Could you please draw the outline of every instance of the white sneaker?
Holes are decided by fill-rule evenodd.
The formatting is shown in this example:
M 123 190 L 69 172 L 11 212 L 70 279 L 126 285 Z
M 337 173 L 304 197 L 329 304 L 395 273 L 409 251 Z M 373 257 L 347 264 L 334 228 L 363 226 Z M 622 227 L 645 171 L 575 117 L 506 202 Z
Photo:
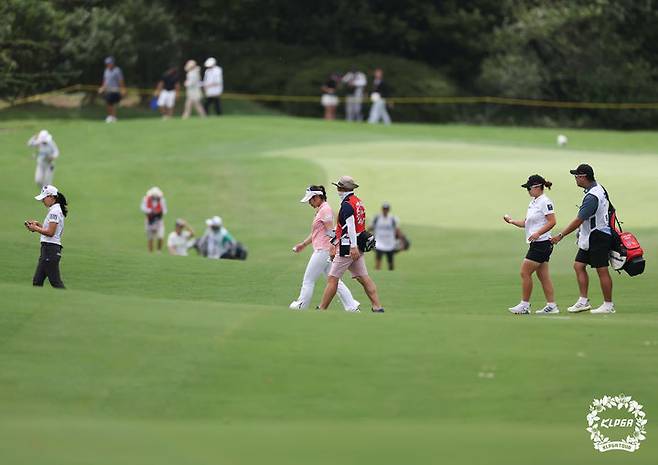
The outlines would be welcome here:
M 591 309 L 591 305 L 588 299 L 585 303 L 577 302 L 572 306 L 568 307 L 567 311 L 571 313 L 576 313 L 586 311 Z
M 559 313 L 559 309 L 557 305 L 551 305 L 553 306 L 546 305 L 545 307 L 535 312 L 537 314 L 557 314 Z
M 295 300 L 289 306 L 290 309 L 297 310 L 304 310 L 304 308 L 302 308 L 303 302 Z
M 596 314 L 611 314 L 615 313 L 614 305 L 612 306 L 606 306 L 605 303 L 599 307 L 595 309 L 591 309 L 589 313 Z
M 510 308 L 509 307 L 509 311 L 514 314 L 530 314 L 530 304 L 526 304 L 520 303 L 515 306 Z
M 355 300 L 355 305 L 354 307 L 346 308 L 345 309 L 346 312 L 350 312 L 355 313 L 360 312 L 360 302 L 359 302 Z

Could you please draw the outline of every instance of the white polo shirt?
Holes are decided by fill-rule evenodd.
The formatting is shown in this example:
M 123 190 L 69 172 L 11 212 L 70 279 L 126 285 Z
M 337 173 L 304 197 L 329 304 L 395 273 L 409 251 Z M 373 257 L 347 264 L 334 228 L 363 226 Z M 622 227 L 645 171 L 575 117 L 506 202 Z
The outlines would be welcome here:
M 532 199 L 528 207 L 525 223 L 525 228 L 526 242 L 529 243 L 528 238 L 537 231 L 547 224 L 546 215 L 555 213 L 553 203 L 544 193 L 540 196 Z M 550 231 L 540 236 L 536 241 L 543 241 L 551 239 Z
M 390 214 L 386 216 L 382 214 L 378 214 L 373 221 L 372 227 L 373 227 L 376 244 L 375 249 L 381 251 L 386 252 L 395 251 L 397 241 L 396 234 L 396 230 L 399 226 L 399 222 L 398 218 Z
M 188 256 L 188 249 L 194 245 L 194 241 L 191 237 L 191 233 L 187 230 L 183 230 L 180 235 L 175 232 L 177 231 L 172 231 L 168 237 L 167 245 L 175 250 L 175 255 L 184 256 Z
M 44 229 L 48 229 L 50 223 L 57 223 L 57 226 L 54 235 L 51 237 L 42 234 L 40 237 L 40 243 L 49 243 L 61 245 L 61 238 L 64 227 L 64 216 L 61 207 L 59 203 L 55 203 L 50 207 L 42 225 Z

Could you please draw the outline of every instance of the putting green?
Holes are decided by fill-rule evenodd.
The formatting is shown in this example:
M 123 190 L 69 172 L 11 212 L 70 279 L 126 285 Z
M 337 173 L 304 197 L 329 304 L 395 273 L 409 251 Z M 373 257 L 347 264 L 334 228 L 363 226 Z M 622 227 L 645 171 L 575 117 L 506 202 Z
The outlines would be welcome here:
M 553 190 L 546 192 L 555 203 L 559 224 L 566 225 L 577 213 L 577 206 L 582 198 L 582 190 L 576 186 L 569 170 L 581 163 L 589 163 L 593 165 L 616 204 L 620 205 L 620 214 L 628 224 L 639 224 L 643 227 L 658 227 L 658 215 L 648 215 L 646 206 L 658 204 L 658 190 L 647 188 L 658 181 L 658 157 L 644 154 L 625 154 L 621 160 L 618 155 L 607 152 L 580 151 L 446 142 L 417 142 L 406 140 L 388 140 L 384 142 L 369 142 L 349 144 L 321 144 L 305 147 L 274 151 L 272 155 L 309 160 L 321 166 L 329 177 L 324 181 L 328 183 L 349 172 L 357 181 L 365 180 L 358 191 L 372 211 L 384 200 L 392 200 L 404 223 L 458 229 L 496 230 L 505 229 L 507 225 L 501 221 L 502 215 L 508 212 L 516 218 L 523 218 L 527 204 L 527 196 L 520 186 L 530 174 L 539 173 L 555 184 Z

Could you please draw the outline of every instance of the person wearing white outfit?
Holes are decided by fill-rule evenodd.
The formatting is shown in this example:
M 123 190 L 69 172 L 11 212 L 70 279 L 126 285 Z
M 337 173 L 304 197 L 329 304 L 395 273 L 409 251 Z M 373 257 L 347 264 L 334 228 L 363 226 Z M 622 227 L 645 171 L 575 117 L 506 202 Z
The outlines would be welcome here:
M 294 253 L 300 253 L 307 245 L 312 245 L 314 249 L 306 268 L 299 297 L 290 304 L 290 309 L 301 310 L 308 308 L 311 302 L 316 281 L 323 275 L 326 277 L 331 267 L 330 257 L 331 243 L 331 238 L 333 234 L 334 216 L 331 207 L 326 200 L 326 192 L 324 187 L 312 185 L 306 191 L 300 202 L 307 203 L 317 211 L 312 223 L 311 232 L 304 240 L 293 247 Z M 355 300 L 347 286 L 340 279 L 337 291 L 339 298 L 345 310 L 349 312 L 359 312 L 359 302 Z
M 353 69 L 342 77 L 342 83 L 346 85 L 348 89 L 348 94 L 346 98 L 346 121 L 362 121 L 362 104 L 364 89 L 367 84 L 367 78 L 364 73 L 353 68 Z
M 188 256 L 188 250 L 193 247 L 195 242 L 194 235 L 194 231 L 185 220 L 178 218 L 175 223 L 175 229 L 168 235 L 167 246 L 171 255 L 182 256 Z
M 186 72 L 186 78 L 184 82 L 184 85 L 186 89 L 186 99 L 182 118 L 185 119 L 190 116 L 192 108 L 193 107 L 201 117 L 206 117 L 206 112 L 201 104 L 202 94 L 201 88 L 202 86 L 200 68 L 194 60 L 188 60 L 183 68 Z
M 556 223 L 554 204 L 544 193 L 544 187 L 550 189 L 552 183 L 541 176 L 536 174 L 529 177 L 527 182 L 522 185 L 528 192 L 532 199 L 530 203 L 524 220 L 513 220 L 508 214 L 502 218 L 509 224 L 525 229 L 526 241 L 529 245 L 529 249 L 521 266 L 522 290 L 522 298 L 520 303 L 513 307 L 509 308 L 510 312 L 516 314 L 530 314 L 530 299 L 533 287 L 532 274 L 536 273 L 539 280 L 542 285 L 547 302 L 543 308 L 535 312 L 539 314 L 558 314 L 559 310 L 555 302 L 553 285 L 549 273 L 549 262 L 553 248 L 550 231 Z
M 209 110 L 212 103 L 217 115 L 221 115 L 222 111 L 220 98 L 223 92 L 223 71 L 221 67 L 217 65 L 216 58 L 210 57 L 205 61 L 204 65 L 206 68 L 203 81 L 203 86 L 206 98 L 204 105 L 206 114 L 210 114 Z
M 37 151 L 34 155 L 36 162 L 35 181 L 39 188 L 52 184 L 54 175 L 54 162 L 59 156 L 59 150 L 51 134 L 46 130 L 42 130 L 37 134 L 32 136 L 27 142 L 28 146 L 36 147 Z

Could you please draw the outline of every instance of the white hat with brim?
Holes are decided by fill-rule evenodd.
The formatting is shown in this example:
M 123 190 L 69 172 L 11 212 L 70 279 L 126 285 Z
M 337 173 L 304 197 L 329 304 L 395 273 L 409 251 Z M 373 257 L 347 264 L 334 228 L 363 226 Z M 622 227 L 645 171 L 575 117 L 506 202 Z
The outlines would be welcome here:
M 195 60 L 188 60 L 185 65 L 184 68 L 184 70 L 188 72 L 193 69 L 197 67 L 197 64 Z
M 44 143 L 48 143 L 52 141 L 52 137 L 50 133 L 46 130 L 41 130 L 38 134 L 36 140 L 38 144 Z
M 42 189 L 39 195 L 35 196 L 35 200 L 39 200 L 40 201 L 49 196 L 57 196 L 58 194 L 58 190 L 55 186 L 49 185 L 45 185 Z
M 206 68 L 213 67 L 217 64 L 216 60 L 214 57 L 210 57 L 208 58 L 207 58 L 204 64 L 204 65 Z
M 206 220 L 206 225 L 209 226 L 222 226 L 223 222 L 221 217 L 217 216 L 215 216 Z
M 320 195 L 321 196 L 325 194 L 321 191 L 316 190 L 306 189 L 305 193 L 301 200 L 300 199 L 300 203 L 305 203 L 315 196 Z
M 156 186 L 154 186 L 147 191 L 147 196 L 152 197 L 161 198 L 163 197 L 163 193 L 161 189 Z

